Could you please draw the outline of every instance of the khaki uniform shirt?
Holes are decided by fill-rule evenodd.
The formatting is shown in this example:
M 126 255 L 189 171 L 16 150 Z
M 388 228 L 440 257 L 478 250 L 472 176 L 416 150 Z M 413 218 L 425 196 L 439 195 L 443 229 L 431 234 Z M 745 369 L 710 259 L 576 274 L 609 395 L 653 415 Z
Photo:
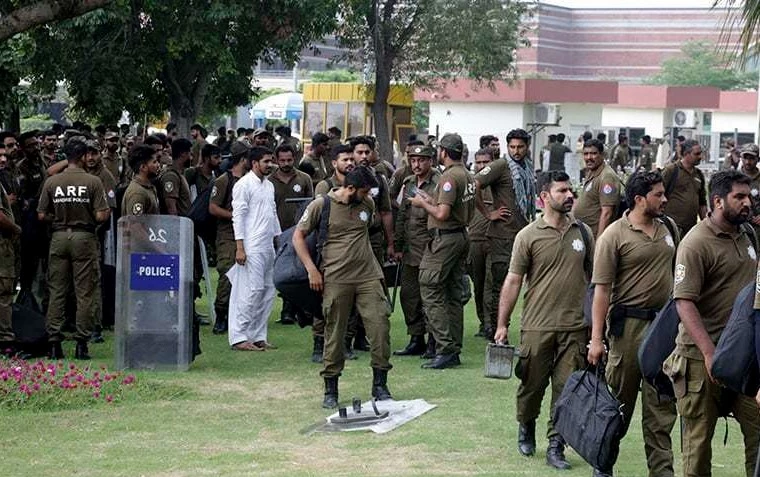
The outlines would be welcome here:
M 640 152 L 638 166 L 643 167 L 647 171 L 651 171 L 654 163 L 655 158 L 655 154 L 654 149 L 651 145 L 643 145 Z
M 389 181 L 389 193 L 392 203 L 395 204 L 400 201 L 399 197 L 404 181 L 408 176 L 413 175 L 413 173 L 410 166 L 406 163 L 394 172 Z
M 105 167 L 112 175 L 115 180 L 120 180 L 125 169 L 123 160 L 121 156 L 117 153 L 113 153 L 113 154 L 106 150 L 102 155 L 102 162 Z
M 183 174 L 173 167 L 167 167 L 160 176 L 160 182 L 163 189 L 164 198 L 171 198 L 176 200 L 178 216 L 186 216 L 189 211 L 191 204 L 191 200 L 189 186 Z
M 323 156 L 318 158 L 313 155 L 313 153 L 309 153 L 302 158 L 299 164 L 309 163 L 314 169 L 314 173 L 311 177 L 314 187 L 321 181 L 332 175 L 334 171 L 331 161 L 327 157 Z
M 196 194 L 200 195 L 209 187 L 213 184 L 215 177 L 213 172 L 211 176 L 205 176 L 202 172 L 200 167 L 190 167 L 185 170 L 184 175 L 189 187 L 196 186 Z
M 739 232 L 729 233 L 721 232 L 709 217 L 695 226 L 684 238 L 678 248 L 675 272 L 673 295 L 674 299 L 686 299 L 694 302 L 701 316 L 702 322 L 713 343 L 717 343 L 731 313 L 734 301 L 740 290 L 754 279 L 757 267 L 757 253 L 747 235 Z M 704 358 L 682 324 L 680 324 L 676 350 L 684 356 L 700 360 Z
M 665 189 L 673 188 L 667 197 L 668 201 L 665 208 L 665 213 L 674 219 L 684 235 L 697 223 L 700 207 L 707 205 L 706 192 L 706 181 L 701 171 L 696 166 L 691 173 L 687 171 L 680 160 L 677 162 L 666 166 L 662 173 Z M 670 183 L 673 178 L 676 166 L 679 170 L 675 185 L 669 187 Z
M 376 213 L 370 228 L 370 234 L 380 234 L 382 231 L 383 223 L 380 213 L 388 212 L 388 213 L 392 212 L 392 208 L 391 204 L 388 184 L 386 177 L 377 171 L 373 170 L 375 177 L 379 184 L 379 186 L 370 190 L 370 194 L 375 204 Z
M 232 190 L 235 183 L 240 179 L 229 172 L 223 174 L 214 181 L 210 202 L 225 210 L 232 211 Z M 228 220 L 217 218 L 217 241 L 229 241 L 234 242 L 234 232 L 232 220 Z M 232 184 L 229 184 L 230 180 L 232 180 Z
M 117 209 L 115 190 L 117 185 L 114 177 L 109 170 L 105 168 L 103 164 L 99 164 L 93 169 L 86 171 L 94 176 L 99 178 L 103 185 L 105 192 L 109 208 Z
M 521 320 L 521 331 L 565 331 L 580 330 L 584 328 L 583 303 L 588 282 L 584 268 L 584 262 L 587 252 L 579 226 L 573 217 L 569 215 L 570 225 L 564 232 L 549 225 L 542 216 L 519 232 L 515 239 L 509 268 L 510 272 L 523 276 L 528 280 Z
M 159 204 L 156 189 L 152 183 L 143 183 L 139 176 L 135 176 L 128 186 L 123 197 L 121 207 L 121 215 L 160 215 Z
M 604 164 L 594 171 L 587 171 L 587 174 L 582 184 L 578 200 L 573 211 L 576 217 L 588 225 L 592 230 L 595 237 L 598 235 L 598 229 L 602 206 L 609 206 L 615 207 L 619 206 L 621 191 L 621 183 L 619 178 L 612 168 Z
M 475 207 L 468 229 L 468 235 L 470 242 L 483 242 L 488 241 L 487 232 L 490 225 L 490 220 L 486 217 Z M 483 200 L 488 210 L 492 209 L 493 200 L 490 189 L 486 189 L 482 191 Z
M 334 188 L 343 186 L 343 182 L 334 174 L 326 179 L 319 182 L 316 186 L 314 193 L 315 197 L 318 197 L 322 195 L 327 193 Z
M 322 262 L 320 267 L 324 275 L 325 282 L 340 284 L 354 284 L 383 278 L 382 270 L 372 251 L 369 239 L 369 229 L 374 211 L 374 202 L 367 198 L 356 204 L 345 204 L 336 198 L 335 191 L 330 191 L 327 196 L 331 201 L 328 226 L 328 236 L 322 250 Z M 307 234 L 314 230 L 318 230 L 324 199 L 320 197 L 311 202 L 297 226 L 301 230 Z
M 408 199 L 410 195 L 410 188 L 421 189 L 430 196 L 434 195 L 441 176 L 437 170 L 432 168 L 429 175 L 421 184 L 415 175 L 408 176 L 403 182 L 404 197 L 401 202 L 396 219 L 394 230 L 394 240 L 396 251 L 404 251 L 404 265 L 419 267 L 426 246 L 430 239 L 427 227 L 428 215 L 424 208 L 412 206 Z
M 18 193 L 20 198 L 26 201 L 32 200 L 38 198 L 43 184 L 47 176 L 46 168 L 41 156 L 32 159 L 24 158 L 18 163 L 17 172 L 17 178 L 19 185 Z
M 436 205 L 445 204 L 451 206 L 451 211 L 447 220 L 440 222 L 431 215 L 428 216 L 428 229 L 454 229 L 468 226 L 475 208 L 474 197 L 475 186 L 474 181 L 461 162 L 456 162 L 446 168 L 438 182 Z
M 16 278 L 15 257 L 14 237 L 9 233 L 4 232 L 0 237 L 0 277 L 5 278 Z M 4 214 L 12 222 L 16 223 L 13 214 L 9 199 L 3 187 L 0 187 L 0 213 Z
M 610 152 L 611 157 L 610 162 L 610 166 L 612 167 L 613 171 L 617 171 L 619 168 L 623 170 L 629 161 L 630 151 L 629 147 L 626 145 L 616 144 Z
M 597 240 L 594 259 L 593 283 L 611 285 L 611 304 L 645 309 L 660 308 L 668 301 L 673 284 L 672 264 L 676 251 L 677 237 L 672 237 L 666 225 L 659 219 L 655 219 L 655 229 L 653 237 L 634 227 L 629 220 L 627 211 L 624 216 L 608 226 Z
M 375 169 L 375 171 L 383 175 L 386 179 L 388 181 L 391 179 L 395 171 L 393 167 L 385 160 L 381 160 L 371 166 Z
M 71 228 L 94 232 L 98 223 L 95 217 L 95 212 L 107 210 L 108 206 L 103 185 L 100 179 L 91 175 L 79 168 L 68 168 L 62 172 L 48 179 L 43 186 L 37 210 L 38 212 L 53 215 L 52 227 L 53 231 Z
M 274 193 L 277 213 L 281 229 L 283 231 L 293 226 L 299 218 L 296 216 L 302 204 L 294 202 L 286 202 L 286 199 L 295 198 L 313 198 L 313 187 L 311 179 L 308 174 L 302 172 L 294 169 L 295 175 L 286 178 L 287 182 L 283 181 L 283 177 L 276 172 L 270 175 L 267 179 L 274 185 Z
M 508 208 L 513 214 L 505 220 L 490 221 L 487 233 L 488 238 L 510 239 L 515 237 L 518 232 L 529 223 L 521 213 L 517 203 L 511 171 L 507 159 L 496 159 L 485 167 L 476 175 L 476 179 L 484 188 L 489 186 L 492 196 L 494 210 L 503 206 Z

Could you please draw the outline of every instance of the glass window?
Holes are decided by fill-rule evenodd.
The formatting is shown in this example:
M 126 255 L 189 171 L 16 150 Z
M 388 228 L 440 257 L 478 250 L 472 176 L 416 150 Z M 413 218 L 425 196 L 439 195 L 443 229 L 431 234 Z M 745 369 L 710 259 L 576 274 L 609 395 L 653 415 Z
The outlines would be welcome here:
M 365 104 L 358 102 L 349 103 L 348 111 L 349 110 L 348 130 L 344 134 L 345 137 L 349 137 L 359 135 L 363 135 L 365 130 L 364 113 L 365 115 Z
M 306 102 L 304 104 L 306 121 L 305 124 L 306 139 L 309 140 L 316 132 L 324 132 L 324 124 L 325 102 Z
M 337 127 L 342 130 L 345 129 L 346 109 L 346 102 L 329 102 L 327 105 L 327 115 L 326 128 Z

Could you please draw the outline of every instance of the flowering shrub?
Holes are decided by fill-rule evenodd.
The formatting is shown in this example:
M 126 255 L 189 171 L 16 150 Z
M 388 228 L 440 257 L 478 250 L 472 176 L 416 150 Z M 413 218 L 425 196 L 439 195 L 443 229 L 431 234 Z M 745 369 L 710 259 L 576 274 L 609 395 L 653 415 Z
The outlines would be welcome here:
M 57 361 L 46 362 L 41 360 L 34 362 L 13 358 L 11 359 L 0 359 L 0 408 L 49 408 L 56 409 L 81 406 L 101 402 L 111 403 L 122 398 L 126 388 L 134 385 L 136 377 L 132 374 L 126 375 L 120 372 L 109 372 L 104 365 L 94 369 L 88 367 L 80 368 L 76 364 Z

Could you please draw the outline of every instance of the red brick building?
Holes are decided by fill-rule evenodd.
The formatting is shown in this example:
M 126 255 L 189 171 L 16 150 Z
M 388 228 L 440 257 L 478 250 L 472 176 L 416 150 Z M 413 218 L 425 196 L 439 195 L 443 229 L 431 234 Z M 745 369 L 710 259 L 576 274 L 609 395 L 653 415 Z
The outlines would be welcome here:
M 665 59 L 679 55 L 683 44 L 693 40 L 702 40 L 717 44 L 724 44 L 721 34 L 730 12 L 726 9 L 687 8 L 673 9 L 573 9 L 540 3 L 529 23 L 531 47 L 520 51 L 518 57 L 518 68 L 521 74 L 542 73 L 554 78 L 569 79 L 610 79 L 628 81 L 639 81 L 657 73 Z

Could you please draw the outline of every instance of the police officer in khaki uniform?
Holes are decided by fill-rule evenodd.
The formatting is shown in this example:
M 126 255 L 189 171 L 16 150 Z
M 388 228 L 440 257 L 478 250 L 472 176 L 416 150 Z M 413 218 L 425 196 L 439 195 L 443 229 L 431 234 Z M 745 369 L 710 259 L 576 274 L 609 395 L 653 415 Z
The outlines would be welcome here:
M 354 305 L 363 318 L 371 345 L 371 364 L 373 371 L 372 396 L 379 400 L 392 399 L 387 386 L 387 373 L 392 367 L 390 363 L 389 306 L 384 296 L 381 281 L 383 275 L 379 264 L 373 255 L 370 247 L 368 230 L 374 213 L 374 203 L 370 197 L 370 189 L 379 186 L 372 171 L 365 167 L 357 167 L 349 173 L 343 186 L 328 193 L 327 198 L 319 197 L 310 204 L 299 222 L 293 237 L 293 244 L 298 256 L 308 271 L 310 286 L 315 291 L 323 293 L 323 310 L 325 318 L 325 334 L 324 367 L 321 373 L 325 383 L 324 408 L 335 408 L 338 403 L 338 379 L 344 367 L 344 340 L 350 314 Z M 326 241 L 323 247 L 321 269 L 314 265 L 304 239 L 310 232 L 318 228 L 324 200 L 330 200 L 329 224 Z
M 296 215 L 302 204 L 295 202 L 287 202 L 288 199 L 300 199 L 313 198 L 313 185 L 309 175 L 294 168 L 296 150 L 289 144 L 283 144 L 274 149 L 275 158 L 278 169 L 267 178 L 273 185 L 277 214 L 282 232 L 295 225 L 297 219 Z M 295 314 L 298 308 L 295 304 L 283 298 L 280 320 L 280 324 L 296 324 Z
M 750 222 L 758 235 L 760 237 L 760 170 L 757 166 L 760 150 L 756 144 L 747 144 L 742 147 L 741 153 L 742 163 L 741 171 L 751 179 L 750 192 L 752 207 L 752 212 Z
M 610 154 L 610 165 L 615 172 L 624 172 L 629 163 L 631 152 L 628 143 L 628 139 L 625 133 L 620 133 L 618 136 L 618 144 L 612 147 Z
M 468 275 L 472 278 L 476 311 L 480 325 L 475 337 L 486 337 L 485 330 L 490 324 L 490 311 L 492 285 L 489 256 L 490 246 L 487 234 L 490 220 L 486 217 L 476 208 L 473 214 L 468 230 L 470 245 L 468 260 Z M 477 174 L 492 163 L 494 159 L 498 157 L 493 147 L 489 146 L 487 142 L 485 147 L 478 151 L 475 155 L 475 173 Z M 488 211 L 492 207 L 493 201 L 489 190 L 483 190 L 484 202 Z M 493 138 L 496 142 L 496 147 L 498 151 L 498 140 L 493 136 L 483 136 L 487 139 Z
M 216 178 L 216 172 L 221 162 L 221 152 L 219 148 L 212 144 L 204 144 L 200 149 L 200 162 L 195 166 L 185 169 L 184 174 L 191 191 L 191 199 L 194 200 L 199 195 L 212 186 Z
M 683 142 L 681 149 L 682 158 L 664 168 L 662 172 L 668 202 L 666 206 L 666 213 L 673 218 L 678 225 L 683 236 L 697 223 L 697 217 L 704 219 L 707 213 L 707 203 L 705 188 L 707 184 L 703 173 L 697 166 L 701 160 L 702 151 L 701 147 L 697 141 L 690 139 Z
M 626 185 L 626 198 L 631 207 L 622 218 L 612 223 L 598 239 L 595 252 L 593 281 L 595 288 L 592 316 L 593 320 L 592 338 L 588 354 L 589 361 L 596 366 L 604 352 L 603 335 L 606 321 L 607 337 L 610 347 L 606 370 L 606 378 L 613 392 L 621 403 L 627 429 L 631 421 L 640 389 L 642 404 L 642 424 L 647 462 L 650 477 L 674 476 L 672 445 L 670 435 L 676 419 L 675 403 L 665 397 L 658 396 L 657 390 L 642 378 L 637 356 L 638 350 L 656 314 L 667 302 L 673 282 L 673 260 L 679 239 L 676 224 L 663 213 L 667 201 L 661 175 L 657 172 L 640 172 L 632 175 Z M 613 469 L 597 469 L 595 475 L 609 475 Z
M 683 475 L 687 477 L 712 476 L 711 457 L 711 445 L 718 417 L 730 414 L 739 422 L 744 439 L 746 476 L 753 476 L 760 440 L 760 410 L 754 399 L 733 393 L 715 383 L 710 373 L 715 347 L 731 313 L 734 300 L 742 288 L 754 280 L 757 267 L 757 252 L 750 238 L 739 227 L 750 218 L 750 180 L 743 173 L 731 169 L 713 174 L 709 186 L 711 214 L 695 226 L 684 238 L 677 253 L 673 293 L 680 320 L 675 352 L 666 361 L 676 396 L 678 413 L 682 416 L 683 462 Z
M 423 368 L 440 369 L 460 365 L 459 355 L 463 342 L 463 297 L 465 293 L 463 278 L 469 246 L 467 231 L 475 206 L 474 201 L 475 183 L 462 163 L 463 143 L 458 134 L 445 134 L 439 143 L 439 162 L 445 167 L 435 194 L 431 196 L 419 190 L 415 196 L 408 199 L 412 206 L 424 208 L 428 215 L 428 229 L 432 238 L 425 250 L 420 265 L 419 282 L 424 309 L 428 319 L 429 329 L 436 342 L 436 357 L 422 365 Z
M 311 147 L 311 151 L 303 156 L 299 164 L 299 169 L 308 168 L 314 187 L 321 181 L 329 177 L 333 174 L 332 166 L 328 157 L 329 147 L 329 137 L 323 133 L 316 133 L 312 136 Z
M 160 214 L 157 192 L 152 181 L 157 177 L 160 169 L 159 155 L 154 148 L 148 145 L 137 145 L 130 152 L 128 161 L 133 173 L 133 177 L 125 192 L 121 206 L 121 215 L 156 215 Z
M 105 149 L 102 156 L 102 162 L 105 167 L 118 182 L 122 183 L 127 167 L 123 162 L 122 158 L 119 154 L 120 140 L 119 134 L 115 132 L 109 131 L 104 135 L 105 143 Z
M 579 197 L 574 206 L 573 212 L 576 217 L 591 227 L 595 237 L 599 237 L 610 223 L 614 220 L 616 209 L 620 203 L 621 189 L 621 183 L 619 178 L 612 168 L 604 163 L 604 146 L 600 140 L 592 140 L 585 143 L 583 153 L 586 166 L 586 173 L 579 192 Z
M 331 150 L 331 162 L 334 172 L 331 176 L 319 182 L 315 189 L 315 197 L 328 193 L 331 189 L 342 186 L 345 180 L 345 176 L 355 167 L 356 163 L 353 153 L 353 149 L 348 145 L 339 145 Z
M 354 169 L 355 163 L 352 146 L 340 144 L 332 149 L 331 153 L 334 172 L 332 176 L 322 181 L 317 184 L 315 197 L 318 198 L 336 188 L 342 187 L 345 182 L 346 175 Z M 325 323 L 323 318 L 314 315 L 312 324 L 313 342 L 313 347 L 311 361 L 315 363 L 323 363 L 323 358 L 325 338 L 324 335 Z M 352 353 L 347 353 L 350 359 Z
M 405 348 L 395 351 L 394 355 L 404 356 L 411 355 L 421 355 L 426 351 L 425 337 L 427 322 L 420 294 L 419 277 L 419 266 L 425 249 L 430 240 L 427 226 L 428 215 L 424 208 L 412 206 L 408 198 L 415 196 L 420 189 L 429 196 L 434 196 L 441 173 L 432 168 L 432 160 L 435 152 L 432 147 L 419 145 L 411 148 L 407 157 L 413 173 L 403 181 L 403 198 L 396 219 L 395 232 L 396 260 L 402 267 L 400 278 L 400 301 L 404 315 L 410 342 Z M 434 340 L 431 335 L 428 342 L 434 346 Z
M 498 306 L 498 326 L 495 336 L 496 342 L 507 343 L 511 314 L 517 302 L 524 278 L 527 277 L 527 290 L 520 323 L 520 357 L 516 371 L 521 381 L 517 392 L 518 450 L 522 455 L 531 456 L 535 451 L 535 428 L 544 394 L 551 378 L 551 402 L 553 407 L 571 373 L 585 366 L 584 355 L 587 333 L 583 317 L 583 302 L 588 281 L 584 265 L 593 248 L 590 230 L 585 224 L 578 223 L 570 213 L 573 202 L 573 194 L 569 176 L 563 171 L 550 171 L 539 174 L 537 186 L 544 208 L 544 214 L 517 234 L 512 253 L 509 271 L 503 285 Z M 564 441 L 554 429 L 549 417 L 547 434 L 549 441 L 546 457 L 548 465 L 563 470 L 571 468 L 564 455 Z M 586 243 L 580 227 L 586 228 L 590 243 Z
M 63 324 L 66 298 L 72 278 L 76 285 L 75 290 L 77 306 L 76 319 L 77 330 L 75 336 L 77 342 L 75 359 L 90 359 L 87 344 L 94 328 L 93 299 L 100 292 L 98 265 L 98 243 L 95 231 L 97 224 L 106 221 L 110 214 L 102 182 L 97 178 L 86 173 L 83 167 L 88 145 L 78 141 L 71 141 L 64 150 L 70 165 L 65 171 L 47 180 L 43 186 L 37 211 L 39 220 L 51 220 L 53 233 L 50 246 L 49 267 L 50 300 L 47 316 L 47 330 L 51 346 L 49 355 L 53 359 L 63 359 L 61 344 L 63 337 L 61 330 Z
M 651 137 L 648 135 L 646 135 L 641 138 L 641 149 L 639 154 L 638 167 L 639 170 L 643 169 L 643 171 L 649 171 L 653 170 L 655 163 L 655 152 L 654 148 L 651 144 Z
M 12 325 L 12 305 L 15 293 L 16 269 L 14 238 L 21 234 L 21 229 L 15 222 L 9 199 L 4 187 L 0 185 L 0 354 L 11 356 L 17 354 L 17 344 Z M 0 143 L 0 160 L 7 160 L 5 144 Z
M 476 201 L 478 210 L 489 219 L 490 223 L 486 234 L 489 240 L 492 280 L 491 300 L 493 304 L 498 303 L 501 286 L 507 274 L 515 235 L 535 217 L 535 201 L 536 195 L 533 165 L 527 156 L 530 143 L 530 137 L 527 132 L 521 129 L 516 129 L 507 134 L 508 158 L 495 160 L 476 175 Z M 496 325 L 497 309 L 494 305 L 490 312 L 489 322 L 486 327 L 487 339 L 492 340 Z M 493 200 L 492 210 L 486 207 L 483 192 L 486 188 L 490 189 Z
M 411 150 L 416 147 L 425 145 L 422 141 L 414 140 L 409 142 L 405 148 L 405 153 L 402 159 L 400 167 L 394 171 L 388 182 L 389 184 L 389 193 L 393 208 L 398 208 L 400 199 L 399 196 L 405 179 L 413 174 L 408 158 Z
M 160 185 L 162 189 L 166 209 L 169 215 L 173 215 L 186 216 L 191 206 L 191 199 L 189 186 L 184 174 L 184 172 L 191 158 L 192 143 L 188 139 L 181 138 L 173 141 L 171 150 L 172 160 L 171 165 L 165 168 L 159 177 Z
M 217 230 L 216 241 L 218 281 L 214 306 L 216 314 L 216 320 L 212 333 L 219 335 L 228 333 L 228 314 L 231 288 L 231 284 L 226 274 L 231 269 L 235 262 L 236 244 L 232 220 L 232 191 L 235 183 L 252 168 L 248 157 L 249 147 L 240 141 L 236 141 L 231 147 L 230 169 L 215 180 L 213 186 L 209 206 L 209 213 L 217 218 Z

